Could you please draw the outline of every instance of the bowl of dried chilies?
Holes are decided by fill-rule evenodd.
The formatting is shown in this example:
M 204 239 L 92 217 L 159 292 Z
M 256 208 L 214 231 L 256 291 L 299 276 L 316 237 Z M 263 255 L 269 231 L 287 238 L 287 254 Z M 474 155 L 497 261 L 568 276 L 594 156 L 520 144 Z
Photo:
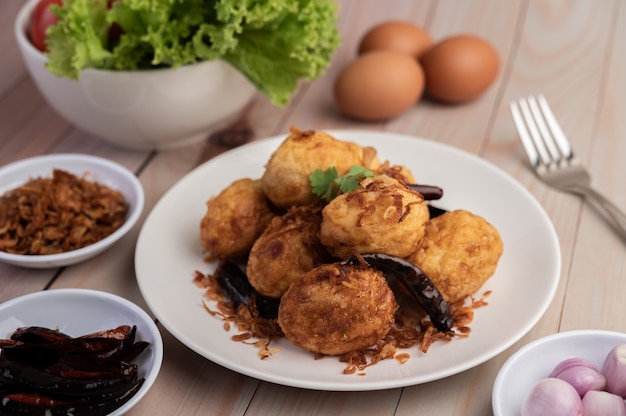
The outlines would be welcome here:
M 121 297 L 106 292 L 84 289 L 57 289 L 38 292 L 15 298 L 0 305 L 0 414 L 39 414 L 106 415 L 122 415 L 134 406 L 148 391 L 154 382 L 161 367 L 163 352 L 162 338 L 152 318 L 140 307 Z

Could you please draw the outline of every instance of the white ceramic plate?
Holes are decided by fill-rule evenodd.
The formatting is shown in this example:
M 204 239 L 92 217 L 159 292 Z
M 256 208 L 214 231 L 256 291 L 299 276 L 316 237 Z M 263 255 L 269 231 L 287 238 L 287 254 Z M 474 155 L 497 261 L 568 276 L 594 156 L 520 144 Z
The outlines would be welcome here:
M 495 380 L 492 396 L 492 404 L 494 416 L 520 416 L 523 401 L 537 382 L 546 377 L 558 363 L 568 358 L 583 358 L 589 360 L 600 370 L 609 351 L 618 344 L 626 343 L 626 334 L 618 332 L 599 330 L 575 330 L 550 335 L 536 340 L 524 346 L 509 358 L 501 368 Z
M 163 345 L 160 333 L 152 318 L 142 309 L 133 303 L 119 296 L 104 292 L 85 289 L 53 289 L 25 295 L 0 304 L 0 338 L 6 338 L 20 326 L 40 326 L 53 329 L 57 328 L 62 332 L 75 337 L 102 330 L 115 328 L 121 325 L 137 325 L 136 341 L 148 341 L 151 345 L 140 354 L 134 362 L 138 365 L 139 377 L 144 377 L 145 381 L 138 392 L 130 400 L 110 414 L 108 416 L 120 416 L 136 405 L 152 386 L 161 368 L 163 353 Z
M 260 360 L 254 347 L 231 341 L 232 333 L 224 332 L 222 321 L 207 313 L 202 306 L 202 291 L 192 283 L 194 269 L 206 272 L 214 270 L 214 265 L 205 264 L 199 241 L 199 224 L 206 211 L 206 201 L 235 180 L 244 177 L 260 178 L 269 157 L 286 136 L 281 136 L 252 143 L 221 155 L 200 166 L 183 178 L 164 195 L 149 215 L 140 233 L 136 249 L 136 273 L 140 289 L 149 307 L 167 329 L 185 345 L 207 358 L 230 369 L 259 379 L 290 386 L 327 390 L 367 390 L 391 388 L 422 383 L 446 377 L 476 366 L 505 350 L 531 329 L 544 313 L 552 299 L 559 280 L 561 259 L 558 240 L 550 220 L 535 199 L 520 185 L 499 169 L 479 158 L 453 148 L 420 138 L 380 132 L 332 131 L 334 137 L 376 147 L 381 160 L 407 165 L 420 183 L 442 186 L 445 196 L 436 204 L 448 209 L 466 209 L 484 217 L 500 231 L 505 248 L 496 273 L 482 289 L 494 291 L 488 299 L 489 306 L 476 310 L 470 338 L 433 345 L 426 355 L 410 349 L 411 358 L 405 365 L 391 359 L 368 368 L 365 376 L 343 375 L 344 364 L 331 357 L 315 361 L 312 355 L 282 339 L 273 345 L 282 351 L 267 359 Z
M 63 253 L 47 255 L 20 255 L 0 251 L 0 261 L 14 265 L 31 268 L 48 268 L 66 266 L 78 263 L 101 253 L 130 231 L 138 220 L 143 210 L 144 204 L 144 192 L 141 184 L 133 172 L 121 165 L 105 158 L 82 154 L 52 154 L 43 156 L 28 158 L 0 167 L 0 195 L 25 184 L 30 180 L 40 177 L 51 177 L 55 168 L 62 169 L 79 177 L 105 185 L 122 193 L 129 205 L 129 210 L 124 224 L 114 232 L 105 238 L 89 246 Z

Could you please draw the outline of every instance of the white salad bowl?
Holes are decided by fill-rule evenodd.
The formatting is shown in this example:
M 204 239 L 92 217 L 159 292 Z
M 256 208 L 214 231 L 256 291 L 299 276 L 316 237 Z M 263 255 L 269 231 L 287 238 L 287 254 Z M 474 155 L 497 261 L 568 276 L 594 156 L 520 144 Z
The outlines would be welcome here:
M 207 138 L 210 132 L 218 129 L 234 119 L 250 100 L 256 91 L 252 83 L 226 61 L 216 60 L 202 62 L 173 69 L 169 68 L 131 71 L 116 71 L 92 69 L 84 69 L 79 80 L 70 80 L 53 75 L 46 68 L 47 56 L 32 45 L 27 34 L 34 8 L 39 0 L 28 0 L 17 15 L 14 30 L 18 45 L 28 70 L 45 99 L 60 115 L 78 127 L 113 144 L 127 149 L 148 150 L 165 150 L 187 146 Z
M 492 395 L 492 405 L 494 416 L 520 416 L 523 402 L 538 381 L 547 377 L 558 364 L 566 359 L 573 358 L 580 358 L 590 361 L 600 370 L 609 352 L 617 345 L 626 343 L 626 333 L 601 330 L 573 330 L 542 337 L 522 347 L 510 357 L 501 368 L 495 380 Z
M 35 326 L 58 330 L 73 337 L 81 336 L 103 330 L 112 329 L 122 325 L 137 326 L 135 341 L 146 341 L 150 345 L 133 361 L 138 367 L 138 376 L 145 379 L 141 387 L 131 399 L 109 414 L 109 416 L 118 416 L 124 414 L 138 403 L 150 389 L 156 379 L 161 367 L 163 356 L 163 343 L 161 335 L 154 321 L 143 309 L 126 299 L 106 292 L 93 290 L 72 288 L 47 290 L 22 296 L 0 304 L 0 338 L 7 339 L 18 327 Z
M 117 190 L 123 194 L 129 207 L 124 224 L 110 235 L 99 241 L 84 247 L 63 253 L 44 255 L 30 255 L 14 254 L 0 251 L 0 262 L 31 268 L 51 268 L 71 265 L 96 256 L 114 244 L 132 229 L 139 219 L 143 211 L 145 199 L 143 187 L 133 172 L 115 162 L 103 158 L 81 154 L 53 154 L 25 159 L 0 167 L 0 196 L 8 191 L 19 187 L 31 180 L 40 177 L 51 177 L 55 168 L 63 170 L 90 181 L 94 181 Z

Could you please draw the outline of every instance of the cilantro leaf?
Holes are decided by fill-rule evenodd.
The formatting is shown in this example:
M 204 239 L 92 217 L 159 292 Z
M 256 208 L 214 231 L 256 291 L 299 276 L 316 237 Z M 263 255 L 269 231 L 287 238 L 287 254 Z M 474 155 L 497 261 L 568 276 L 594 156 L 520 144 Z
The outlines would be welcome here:
M 324 171 L 318 168 L 310 176 L 310 182 L 312 187 L 313 193 L 324 199 L 331 200 L 336 195 L 335 182 L 338 178 L 338 174 L 335 167 L 331 167 Z
M 329 201 L 336 197 L 339 192 L 346 193 L 357 189 L 360 181 L 364 178 L 375 176 L 371 171 L 362 166 L 351 166 L 350 171 L 339 178 L 336 167 L 332 166 L 324 171 L 318 168 L 310 176 L 310 181 L 313 193 L 320 197 Z
M 357 189 L 360 181 L 365 178 L 374 176 L 374 174 L 369 170 L 362 166 L 351 166 L 350 171 L 338 180 L 338 184 L 340 189 L 343 193 L 349 192 Z

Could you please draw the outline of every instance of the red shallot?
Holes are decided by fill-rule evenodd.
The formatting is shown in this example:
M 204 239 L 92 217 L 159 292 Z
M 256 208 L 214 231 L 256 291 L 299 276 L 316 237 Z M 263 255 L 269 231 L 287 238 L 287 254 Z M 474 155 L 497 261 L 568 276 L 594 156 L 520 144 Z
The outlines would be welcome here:
M 606 391 L 618 395 L 622 397 L 626 397 L 626 344 L 619 344 L 612 349 L 608 354 L 603 364 L 601 371 L 606 378 Z
M 522 405 L 521 412 L 521 416 L 580 416 L 583 414 L 582 401 L 578 393 L 570 384 L 563 380 L 555 378 L 546 378 L 537 382 L 531 392 L 525 399 Z
M 626 416 L 626 404 L 621 396 L 616 395 L 605 391 L 590 390 L 582 399 L 583 411 L 584 416 Z
M 548 376 L 549 377 L 557 377 L 560 373 L 569 368 L 574 367 L 583 366 L 591 368 L 596 369 L 596 367 L 593 363 L 586 359 L 577 357 L 572 357 L 574 358 L 569 358 L 559 362 Z
M 595 367 L 590 367 L 582 365 L 567 368 L 560 372 L 556 377 L 567 382 L 573 386 L 582 398 L 589 390 L 602 390 L 605 388 L 606 382 L 605 376 L 600 373 Z

